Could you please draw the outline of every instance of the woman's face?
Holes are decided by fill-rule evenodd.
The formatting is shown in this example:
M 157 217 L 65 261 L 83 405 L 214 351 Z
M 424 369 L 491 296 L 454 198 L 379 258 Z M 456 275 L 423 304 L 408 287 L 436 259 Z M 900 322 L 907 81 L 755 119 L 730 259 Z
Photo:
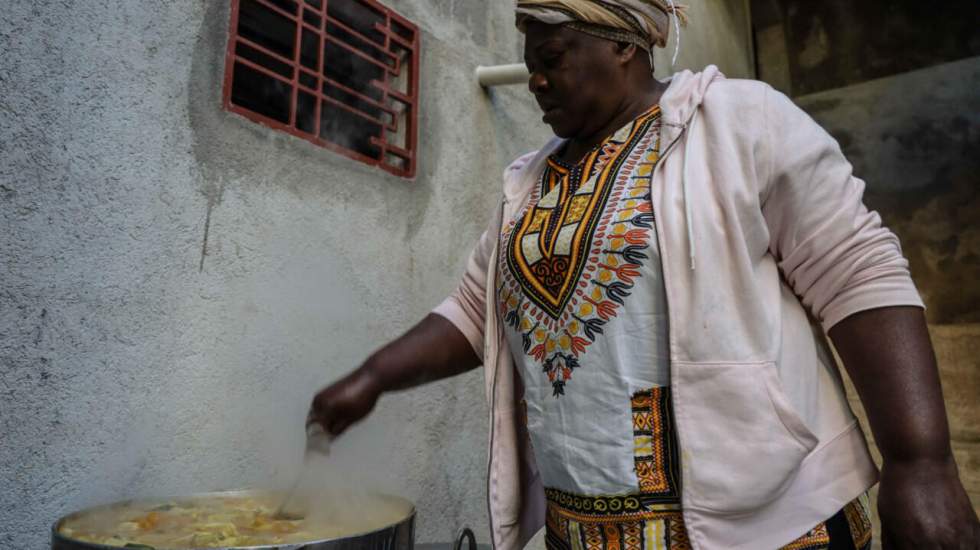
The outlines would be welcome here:
M 551 127 L 557 136 L 568 139 L 592 136 L 617 115 L 626 95 L 626 68 L 621 49 L 617 43 L 602 39 L 561 26 L 531 21 L 527 23 L 524 58 L 530 72 L 529 88 L 544 113 L 543 121 Z

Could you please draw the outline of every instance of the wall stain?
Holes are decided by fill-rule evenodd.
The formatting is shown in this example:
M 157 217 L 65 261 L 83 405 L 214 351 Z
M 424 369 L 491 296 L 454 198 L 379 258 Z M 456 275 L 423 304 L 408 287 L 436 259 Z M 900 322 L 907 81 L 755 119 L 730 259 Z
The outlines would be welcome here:
M 204 192 L 207 198 L 207 204 L 205 217 L 204 228 L 199 266 L 199 273 L 203 272 L 205 260 L 208 253 L 208 242 L 210 233 L 212 214 L 216 206 L 220 204 L 222 199 L 225 185 L 222 178 L 217 186 L 208 186 Z
M 35 335 L 33 341 L 35 347 L 39 347 L 42 339 L 44 330 L 47 324 L 47 312 L 46 308 L 42 308 L 39 318 L 39 320 L 35 330 Z
M 904 154 L 922 159 L 927 159 L 938 153 L 950 149 L 957 141 L 947 127 L 943 126 L 940 121 L 928 120 L 916 120 L 913 126 L 901 129 L 901 132 L 894 133 L 886 132 L 881 135 L 881 142 L 895 140 L 903 150 Z

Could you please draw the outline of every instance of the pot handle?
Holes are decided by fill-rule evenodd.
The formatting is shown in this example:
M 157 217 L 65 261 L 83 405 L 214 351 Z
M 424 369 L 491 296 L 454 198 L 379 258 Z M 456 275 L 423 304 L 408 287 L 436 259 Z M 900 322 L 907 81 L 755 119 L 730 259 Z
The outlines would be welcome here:
M 463 527 L 458 533 L 454 547 L 454 550 L 463 550 L 463 543 L 465 539 L 469 540 L 468 550 L 477 550 L 477 546 L 474 533 L 469 527 Z

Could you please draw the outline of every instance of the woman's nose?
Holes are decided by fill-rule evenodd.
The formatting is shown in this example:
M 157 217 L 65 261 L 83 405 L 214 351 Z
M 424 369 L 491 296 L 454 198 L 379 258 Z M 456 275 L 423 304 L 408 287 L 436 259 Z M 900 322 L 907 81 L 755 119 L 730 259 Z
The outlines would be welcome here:
M 543 75 L 537 72 L 530 72 L 528 84 L 530 92 L 537 95 L 548 90 L 548 81 Z

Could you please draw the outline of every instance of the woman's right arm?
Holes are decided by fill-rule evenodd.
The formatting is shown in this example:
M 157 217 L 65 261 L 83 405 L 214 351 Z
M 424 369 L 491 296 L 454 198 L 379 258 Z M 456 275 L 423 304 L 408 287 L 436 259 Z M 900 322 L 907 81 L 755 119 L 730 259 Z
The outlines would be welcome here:
M 343 378 L 322 390 L 314 397 L 308 422 L 318 422 L 331 434 L 338 435 L 371 412 L 382 393 L 406 389 L 459 374 L 479 366 L 482 362 L 485 317 L 487 268 L 497 237 L 502 204 L 491 218 L 491 224 L 481 237 L 471 254 L 461 281 L 455 291 L 420 322 L 403 335 L 375 352 L 358 368 Z
M 488 266 L 499 235 L 505 205 L 501 201 L 491 218 L 488 227 L 472 251 L 457 289 L 425 318 L 402 336 L 378 350 L 356 370 L 319 392 L 313 400 L 309 422 L 318 422 L 331 434 L 338 435 L 371 412 L 382 392 L 406 389 L 466 372 L 482 364 L 483 358 Z M 505 170 L 504 181 L 513 180 L 540 154 L 536 151 L 518 158 Z
M 456 326 L 445 317 L 432 312 L 402 336 L 381 348 L 371 356 L 356 370 L 319 392 L 312 401 L 311 421 L 319 422 L 330 434 L 338 435 L 371 412 L 382 393 L 406 389 L 466 372 L 480 365 L 481 360 L 476 354 L 470 342 Z

